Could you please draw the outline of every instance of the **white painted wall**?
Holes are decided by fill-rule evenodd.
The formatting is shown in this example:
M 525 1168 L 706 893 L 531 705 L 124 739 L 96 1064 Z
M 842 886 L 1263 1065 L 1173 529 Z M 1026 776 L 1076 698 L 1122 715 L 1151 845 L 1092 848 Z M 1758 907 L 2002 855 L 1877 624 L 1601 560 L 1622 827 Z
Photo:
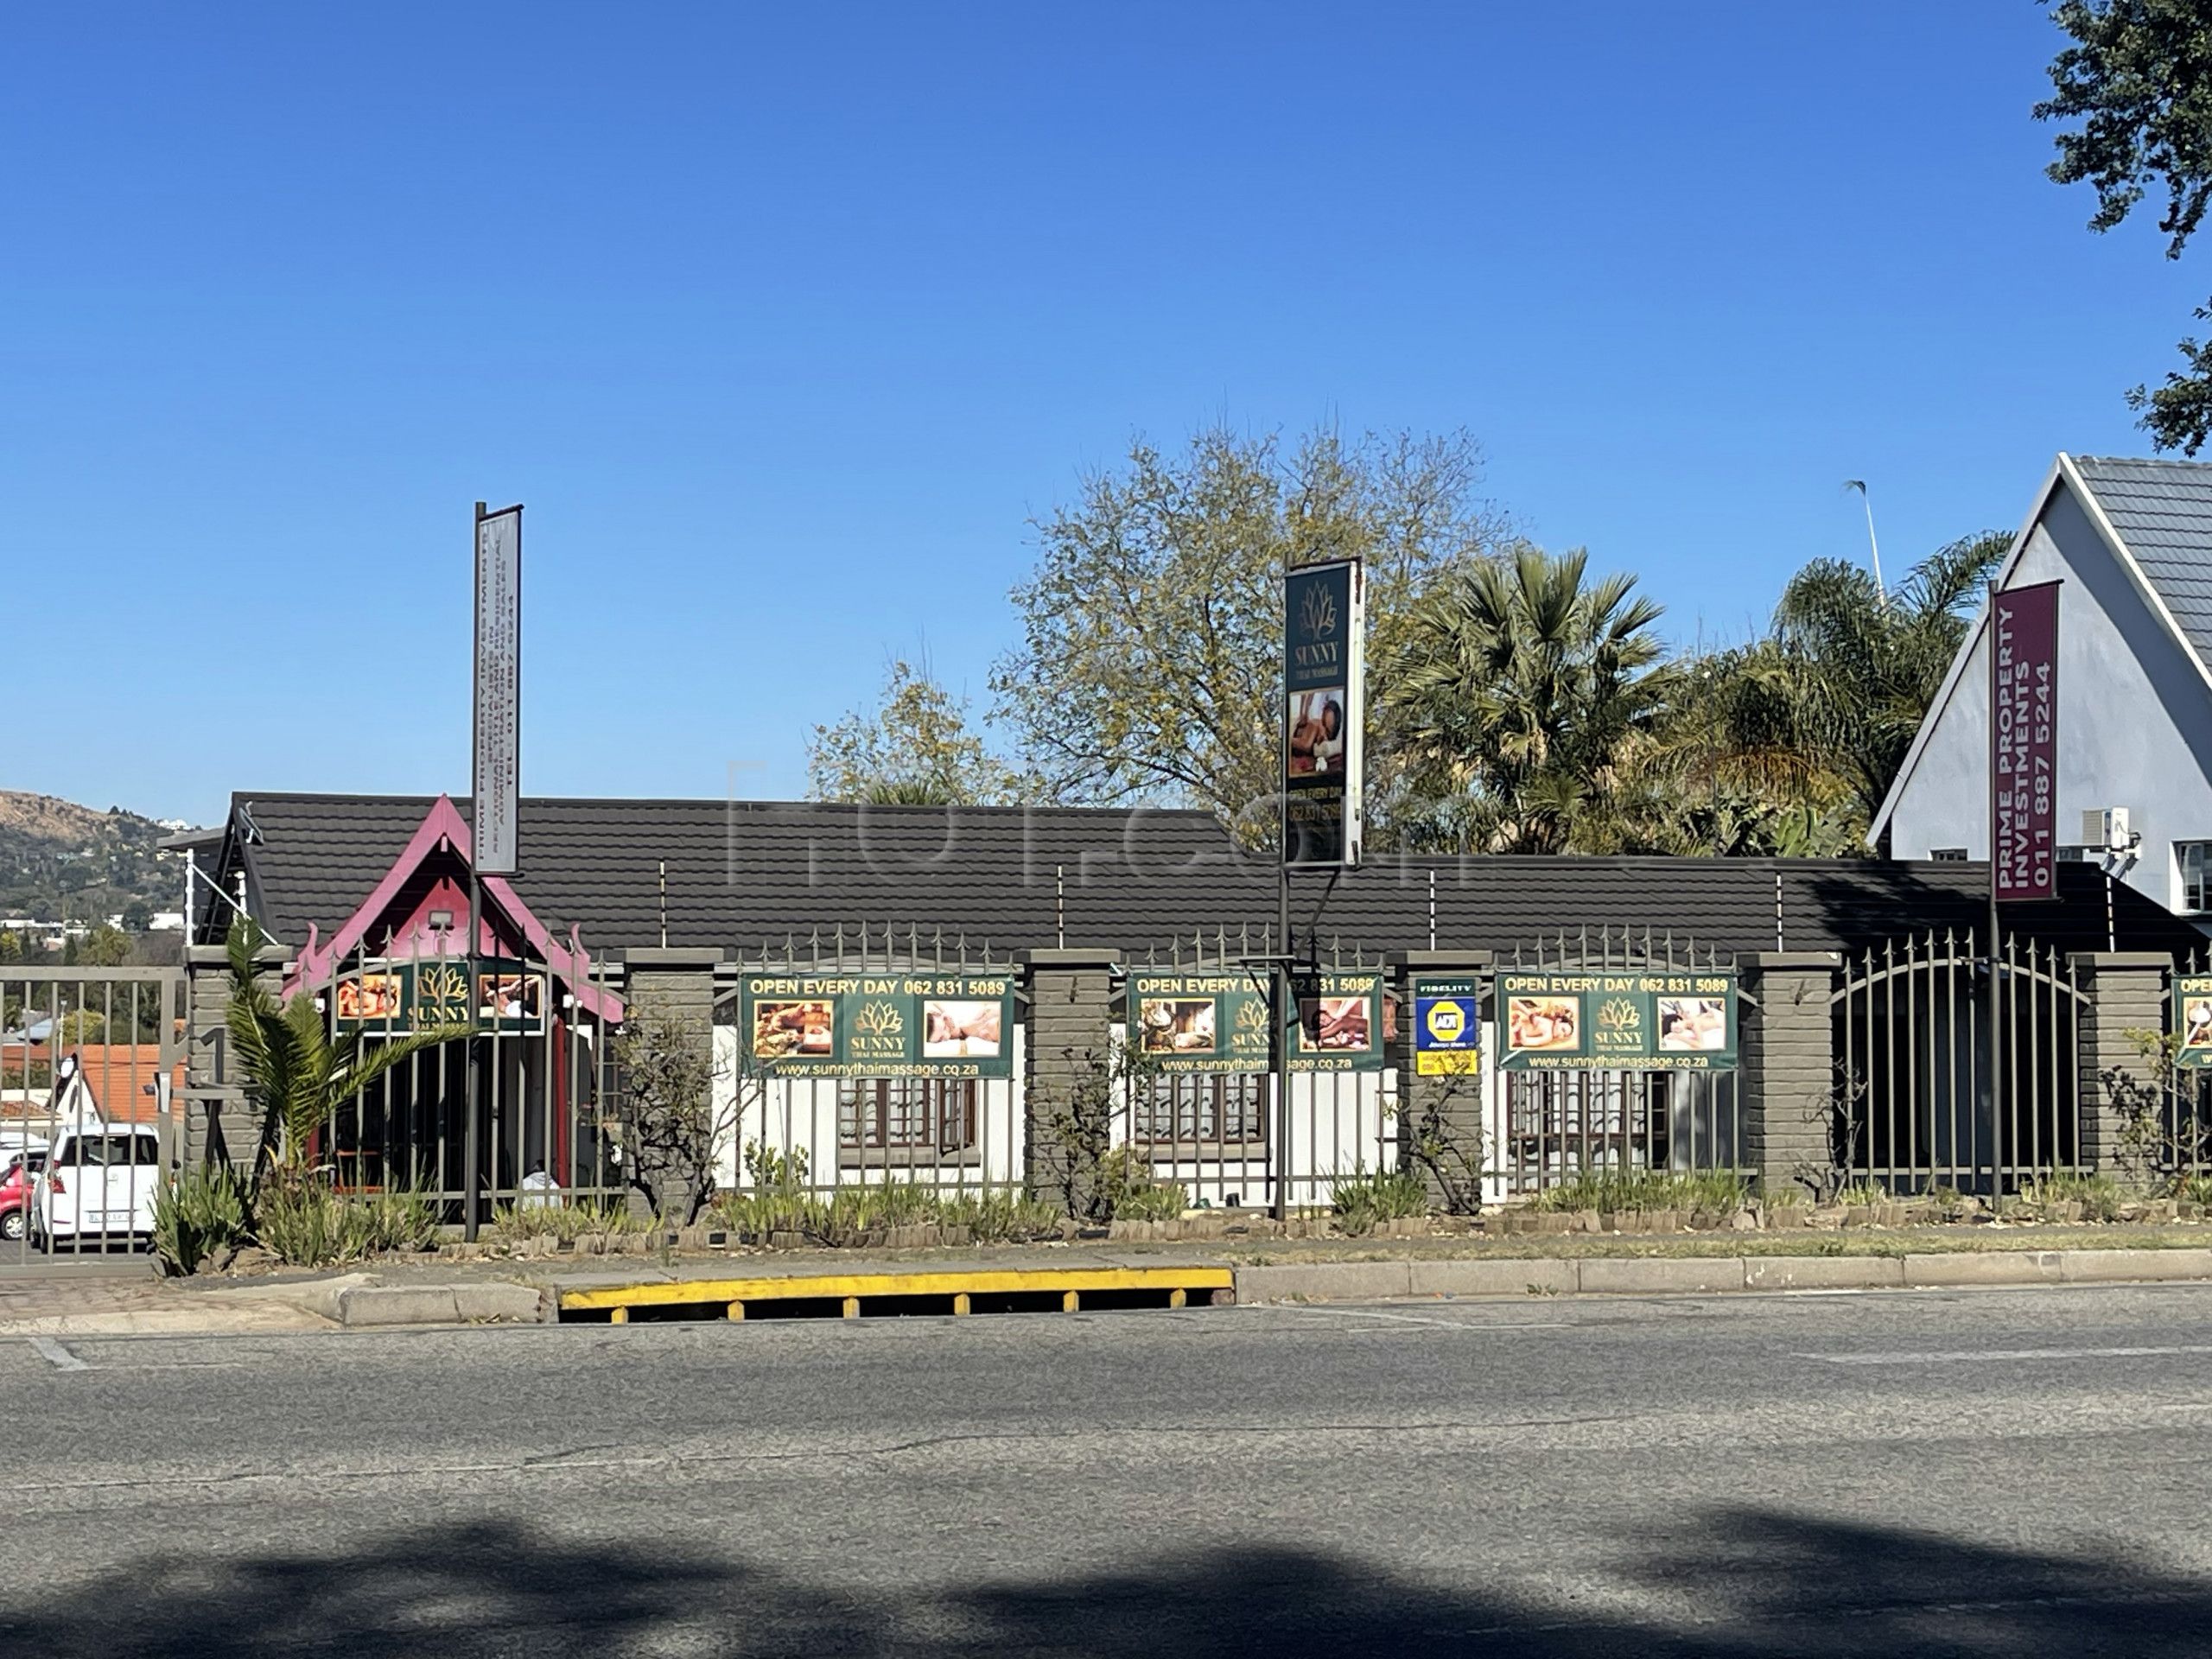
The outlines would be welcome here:
M 2058 828 L 2062 842 L 2076 842 L 2083 810 L 2126 806 L 2143 842 L 2133 861 L 2106 866 L 2147 897 L 2179 910 L 2173 842 L 2212 838 L 2212 689 L 2063 480 L 2055 489 L 2005 585 L 2020 588 L 2057 578 L 2065 583 L 2060 596 Z M 1975 861 L 1989 855 L 1987 641 L 1978 626 L 1971 656 L 1897 798 L 1891 822 L 1894 857 L 1921 860 L 1940 849 L 1961 848 Z
M 880 1149 L 842 1167 L 838 1138 L 838 1083 L 831 1079 L 745 1080 L 741 1087 L 737 1030 L 723 1025 L 715 1028 L 716 1073 L 713 1096 L 718 1131 L 715 1152 L 716 1185 L 723 1191 L 736 1191 L 744 1181 L 741 1154 L 749 1142 L 760 1141 L 786 1154 L 802 1150 L 807 1156 L 809 1185 L 823 1190 L 838 1185 L 913 1181 L 944 1190 L 1008 1185 L 1020 1181 L 1023 1160 L 1023 1063 L 1026 1028 L 1017 1024 L 1012 1037 L 1014 1080 L 982 1083 L 976 1104 L 977 1145 L 973 1156 L 943 1161 L 899 1152 L 887 1159 Z

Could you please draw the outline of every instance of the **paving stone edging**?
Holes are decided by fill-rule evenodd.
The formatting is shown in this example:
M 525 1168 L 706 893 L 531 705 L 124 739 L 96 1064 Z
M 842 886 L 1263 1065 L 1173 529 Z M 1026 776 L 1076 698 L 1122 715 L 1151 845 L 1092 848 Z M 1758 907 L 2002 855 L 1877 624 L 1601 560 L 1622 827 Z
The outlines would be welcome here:
M 1684 1294 L 1797 1289 L 1858 1289 L 2212 1280 L 2212 1249 L 1924 1252 L 1886 1256 L 1602 1257 L 1421 1260 L 1244 1266 L 1235 1270 L 1239 1303 L 1362 1300 L 1404 1297 Z

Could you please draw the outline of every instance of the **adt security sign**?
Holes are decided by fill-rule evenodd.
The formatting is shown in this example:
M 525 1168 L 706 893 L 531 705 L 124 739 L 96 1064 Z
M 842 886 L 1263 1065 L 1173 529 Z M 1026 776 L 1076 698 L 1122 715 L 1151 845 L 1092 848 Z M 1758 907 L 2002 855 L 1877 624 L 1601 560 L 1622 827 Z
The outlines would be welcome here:
M 1480 1033 L 1478 982 L 1471 978 L 1437 979 L 1416 979 L 1414 985 L 1414 1031 L 1416 1074 L 1422 1076 L 1474 1075 L 1479 1071 Z

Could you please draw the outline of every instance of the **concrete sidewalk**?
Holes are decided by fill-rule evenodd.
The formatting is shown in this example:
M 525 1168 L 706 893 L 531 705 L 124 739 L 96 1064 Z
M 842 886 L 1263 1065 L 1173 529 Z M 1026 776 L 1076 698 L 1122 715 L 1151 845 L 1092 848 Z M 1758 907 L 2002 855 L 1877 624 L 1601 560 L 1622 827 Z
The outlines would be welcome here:
M 350 1272 L 166 1281 L 144 1262 L 136 1270 L 0 1277 L 0 1335 L 78 1335 L 164 1332 L 286 1331 L 557 1321 L 564 1302 L 582 1317 L 613 1316 L 616 1306 L 707 1307 L 761 1300 L 940 1297 L 1073 1290 L 1190 1287 L 1188 1299 L 1256 1302 L 1312 1302 L 2050 1285 L 2212 1280 L 2212 1250 L 2204 1232 L 2045 1227 L 1927 1240 L 1951 1247 L 1918 1249 L 1914 1234 L 1868 1235 L 1848 1254 L 1832 1238 L 1794 1235 L 1616 1241 L 1545 1241 L 1554 1248 L 1534 1254 L 1530 1240 L 1315 1241 L 1226 1253 L 1217 1243 L 980 1247 L 896 1252 L 775 1252 L 579 1262 L 397 1260 Z

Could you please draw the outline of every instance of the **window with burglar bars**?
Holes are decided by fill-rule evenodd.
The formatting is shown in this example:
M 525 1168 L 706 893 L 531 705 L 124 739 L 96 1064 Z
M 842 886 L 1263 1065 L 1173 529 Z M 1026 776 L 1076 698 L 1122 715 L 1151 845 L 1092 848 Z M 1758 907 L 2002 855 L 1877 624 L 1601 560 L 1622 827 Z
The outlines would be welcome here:
M 930 1147 L 940 1153 L 973 1148 L 976 1141 L 977 1084 L 973 1080 L 920 1078 L 883 1079 L 849 1079 L 840 1084 L 838 1099 L 840 1145 L 847 1150 Z
M 1260 1142 L 1266 1139 L 1265 1077 L 1252 1074 L 1180 1074 L 1158 1077 L 1144 1086 L 1132 1103 L 1132 1140 L 1140 1144 L 1181 1146 Z

